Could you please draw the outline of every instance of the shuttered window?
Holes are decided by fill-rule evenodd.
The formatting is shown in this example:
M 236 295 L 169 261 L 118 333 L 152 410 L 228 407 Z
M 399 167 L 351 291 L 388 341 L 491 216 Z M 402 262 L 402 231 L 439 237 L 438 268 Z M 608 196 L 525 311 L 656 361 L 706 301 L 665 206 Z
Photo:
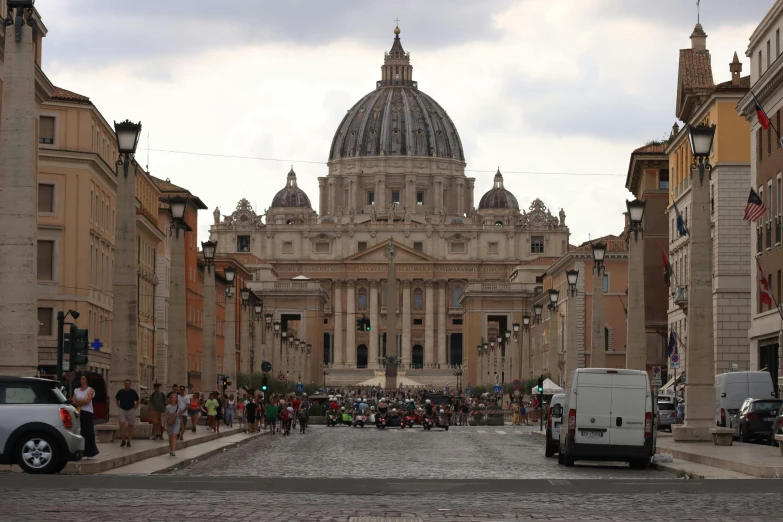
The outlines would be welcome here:
M 55 118 L 51 117 L 41 116 L 39 120 L 39 143 L 44 144 L 54 144 L 54 128 Z
M 50 184 L 38 184 L 38 212 L 50 213 L 54 212 L 54 185 Z

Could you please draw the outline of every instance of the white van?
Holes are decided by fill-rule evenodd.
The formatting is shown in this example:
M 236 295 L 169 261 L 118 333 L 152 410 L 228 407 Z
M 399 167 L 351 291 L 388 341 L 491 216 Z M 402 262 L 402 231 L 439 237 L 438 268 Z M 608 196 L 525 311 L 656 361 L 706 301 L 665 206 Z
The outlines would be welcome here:
M 744 400 L 748 398 L 759 399 L 767 399 L 775 396 L 772 380 L 770 373 L 765 371 L 742 371 L 740 372 L 733 372 L 716 375 L 715 379 L 716 401 L 716 408 L 715 413 L 717 426 L 731 427 L 731 418 L 738 411 Z
M 559 446 L 559 435 L 563 419 L 563 407 L 565 400 L 565 394 L 561 393 L 552 396 L 551 402 L 548 411 L 546 429 L 546 438 L 545 457 L 551 457 L 558 452 Z
M 577 460 L 612 461 L 626 461 L 635 469 L 645 469 L 655 451 L 655 431 L 652 426 L 655 413 L 654 397 L 651 390 L 647 373 L 638 370 L 589 368 L 575 369 L 565 394 L 564 414 L 566 419 L 566 429 L 560 429 L 559 463 L 572 467 Z

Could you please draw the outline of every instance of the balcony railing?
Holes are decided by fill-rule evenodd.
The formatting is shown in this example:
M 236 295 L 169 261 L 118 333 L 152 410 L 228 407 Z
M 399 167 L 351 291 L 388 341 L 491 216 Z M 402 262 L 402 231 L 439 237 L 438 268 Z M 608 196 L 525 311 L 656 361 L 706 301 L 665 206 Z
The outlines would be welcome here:
M 683 285 L 679 285 L 674 288 L 674 304 L 683 308 L 687 308 L 688 304 L 687 286 Z
M 757 228 L 757 253 L 762 253 L 763 251 L 763 234 L 762 227 L 760 224 Z
M 772 226 L 771 222 L 768 222 L 766 228 L 766 245 L 768 249 L 772 249 Z

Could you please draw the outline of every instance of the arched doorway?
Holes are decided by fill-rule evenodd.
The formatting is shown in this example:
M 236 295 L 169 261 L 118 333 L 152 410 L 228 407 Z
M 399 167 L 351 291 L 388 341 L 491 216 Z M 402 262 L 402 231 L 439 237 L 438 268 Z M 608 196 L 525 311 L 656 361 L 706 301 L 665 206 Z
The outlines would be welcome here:
M 357 347 L 356 359 L 357 361 L 357 368 L 368 368 L 368 349 L 366 345 L 362 344 Z
M 422 345 L 415 345 L 412 349 L 412 361 L 411 361 L 413 368 L 422 368 L 424 363 L 424 351 Z

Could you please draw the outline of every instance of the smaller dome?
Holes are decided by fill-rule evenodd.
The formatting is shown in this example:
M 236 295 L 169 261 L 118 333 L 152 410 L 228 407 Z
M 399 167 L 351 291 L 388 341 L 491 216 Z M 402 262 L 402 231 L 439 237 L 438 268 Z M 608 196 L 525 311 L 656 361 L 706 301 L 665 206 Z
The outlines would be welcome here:
M 311 208 L 311 204 L 309 198 L 306 193 L 297 187 L 296 175 L 292 167 L 288 174 L 285 188 L 281 190 L 274 196 L 271 207 L 274 208 L 289 208 L 294 207 Z
M 519 210 L 518 202 L 515 196 L 509 191 L 504 188 L 503 178 L 499 168 L 494 179 L 493 188 L 483 195 L 479 203 L 478 209 L 508 209 Z

